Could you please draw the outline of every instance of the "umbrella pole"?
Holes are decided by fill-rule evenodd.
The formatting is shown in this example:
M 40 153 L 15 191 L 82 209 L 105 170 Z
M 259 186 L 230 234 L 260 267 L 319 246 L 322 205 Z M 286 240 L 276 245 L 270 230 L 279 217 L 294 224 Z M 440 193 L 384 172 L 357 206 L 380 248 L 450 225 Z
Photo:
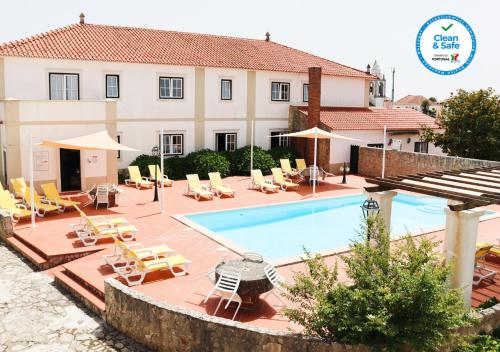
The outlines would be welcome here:
M 165 213 L 164 208 L 164 174 L 165 176 L 164 169 L 164 164 L 163 147 L 164 149 L 163 143 L 164 145 L 163 138 L 163 129 L 162 127 L 161 131 L 160 148 L 160 158 L 161 184 L 160 205 L 161 213 Z
M 253 156 L 254 138 L 254 121 L 252 118 L 251 127 L 251 133 L 250 140 L 251 138 L 250 150 L 251 154 L 250 159 L 250 176 L 253 169 Z
M 316 171 L 317 171 L 317 131 L 315 131 L 314 146 L 314 166 L 313 173 L 314 171 L 313 188 L 313 197 L 315 197 L 316 189 L 317 176 L 318 176 Z
M 34 228 L 36 227 L 35 221 L 34 192 L 35 192 L 34 187 L 34 172 L 33 161 L 34 163 L 33 156 L 33 136 L 31 132 L 30 135 L 30 150 L 29 161 L 30 183 L 30 199 L 31 221 L 31 227 Z

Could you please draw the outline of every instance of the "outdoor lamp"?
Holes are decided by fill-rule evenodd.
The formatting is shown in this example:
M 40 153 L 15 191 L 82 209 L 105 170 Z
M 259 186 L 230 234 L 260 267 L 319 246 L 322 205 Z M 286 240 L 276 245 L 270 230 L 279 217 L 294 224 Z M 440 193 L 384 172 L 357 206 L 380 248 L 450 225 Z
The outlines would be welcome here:
M 345 161 L 343 165 L 343 166 L 340 167 L 340 171 L 343 173 L 342 184 L 346 184 L 346 172 L 347 174 L 350 170 L 350 169 L 347 165 Z
M 373 215 L 377 215 L 379 213 L 380 209 L 378 202 L 371 198 L 366 200 L 365 200 L 362 206 L 361 206 L 364 218 L 366 219 Z
M 158 166 L 157 168 L 155 163 L 155 175 L 154 196 L 153 202 L 157 202 L 159 200 L 158 197 L 158 181 L 157 172 Z M 152 155 L 155 156 L 159 156 L 160 154 L 160 152 L 158 146 L 154 146 L 151 151 Z

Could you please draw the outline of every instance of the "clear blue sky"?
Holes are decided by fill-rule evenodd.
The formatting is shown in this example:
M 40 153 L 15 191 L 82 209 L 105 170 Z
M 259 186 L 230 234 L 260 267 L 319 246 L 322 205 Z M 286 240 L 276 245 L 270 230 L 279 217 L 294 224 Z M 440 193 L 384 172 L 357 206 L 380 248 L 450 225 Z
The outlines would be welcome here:
M 0 42 L 10 41 L 77 22 L 79 13 L 84 12 L 88 23 L 132 26 L 257 38 L 263 38 L 266 31 L 271 32 L 271 40 L 321 56 L 362 70 L 375 59 L 379 61 L 386 76 L 390 75 L 390 67 L 396 67 L 396 99 L 409 94 L 420 94 L 440 99 L 448 97 L 450 92 L 460 88 L 469 90 L 493 86 L 500 94 L 500 25 L 499 21 L 500 0 L 469 0 L 371 1 L 359 0 L 349 1 L 255 0 L 251 1 L 187 0 L 177 2 L 165 0 L 11 0 L 4 2 L 0 17 Z M 456 15 L 467 21 L 475 32 L 478 43 L 476 57 L 470 66 L 459 74 L 443 77 L 430 72 L 422 66 L 415 53 L 415 38 L 420 27 L 429 18 L 444 13 Z

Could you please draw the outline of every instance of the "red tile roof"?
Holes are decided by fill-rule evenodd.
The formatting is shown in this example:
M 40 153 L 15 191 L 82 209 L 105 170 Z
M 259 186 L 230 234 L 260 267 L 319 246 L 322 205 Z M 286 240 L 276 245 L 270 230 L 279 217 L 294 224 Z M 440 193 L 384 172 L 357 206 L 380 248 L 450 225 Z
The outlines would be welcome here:
M 382 130 L 386 124 L 388 130 L 415 130 L 422 129 L 422 125 L 435 129 L 439 128 L 435 121 L 435 119 L 420 112 L 410 109 L 363 108 L 339 107 L 321 107 L 320 120 L 333 130 Z M 307 114 L 307 106 L 301 106 L 297 108 L 303 113 Z
M 321 66 L 325 75 L 332 75 L 365 78 L 374 78 L 365 72 L 270 41 L 211 35 L 139 28 L 86 24 L 74 24 L 69 26 L 47 32 L 28 38 L 0 45 L 0 56 L 102 61 L 214 67 L 237 68 L 245 69 L 304 73 L 312 66 Z
M 408 95 L 398 100 L 393 104 L 395 105 L 421 105 L 422 101 L 426 99 L 424 96 L 420 95 Z

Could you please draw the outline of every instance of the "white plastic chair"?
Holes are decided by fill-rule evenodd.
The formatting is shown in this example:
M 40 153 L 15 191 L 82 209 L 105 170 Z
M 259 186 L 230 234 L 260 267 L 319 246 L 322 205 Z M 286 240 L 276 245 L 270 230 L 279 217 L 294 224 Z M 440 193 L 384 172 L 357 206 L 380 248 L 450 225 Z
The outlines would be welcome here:
M 268 264 L 264 269 L 266 276 L 273 286 L 273 289 L 266 293 L 263 297 L 263 299 L 272 294 L 280 300 L 281 306 L 285 306 L 285 304 L 281 297 L 280 293 L 285 293 L 284 285 L 286 284 L 286 280 L 279 274 L 276 268 L 272 264 Z
M 108 209 L 109 208 L 108 187 L 104 186 L 98 186 L 96 192 L 96 209 L 98 208 L 99 204 L 106 204 L 106 209 Z
M 237 302 L 237 307 L 233 316 L 231 320 L 234 320 L 241 306 L 242 302 L 241 297 L 237 294 L 237 290 L 239 286 L 241 279 L 241 272 L 236 270 L 228 270 L 223 271 L 219 277 L 215 285 L 206 297 L 203 303 L 206 303 L 209 297 L 215 294 L 219 294 L 220 298 L 219 302 L 215 310 L 213 315 L 216 315 L 223 301 L 227 299 L 227 303 L 224 308 L 224 310 L 228 308 L 231 302 Z

